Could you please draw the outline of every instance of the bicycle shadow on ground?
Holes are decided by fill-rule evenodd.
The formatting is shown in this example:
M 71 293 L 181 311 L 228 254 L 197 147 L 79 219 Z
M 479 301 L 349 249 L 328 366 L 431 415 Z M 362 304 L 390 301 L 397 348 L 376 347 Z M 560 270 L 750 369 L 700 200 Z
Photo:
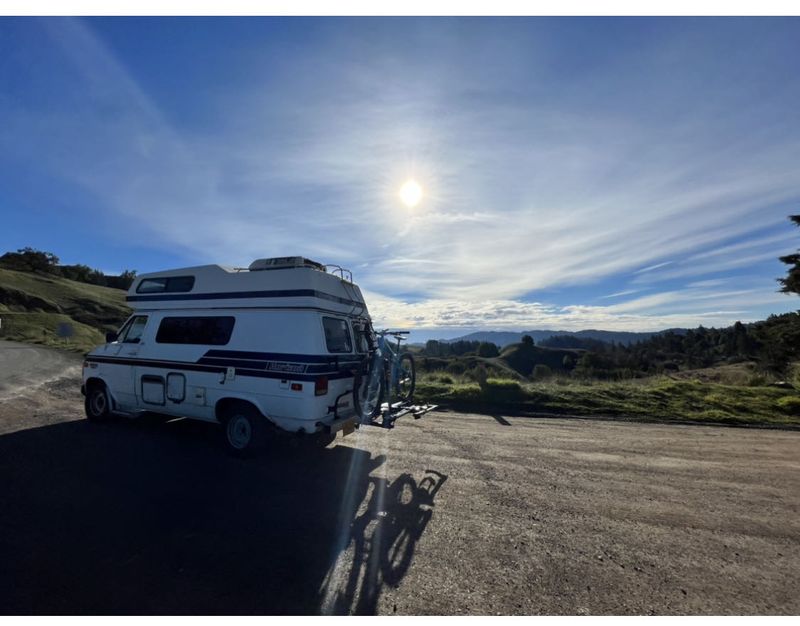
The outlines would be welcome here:
M 0 435 L 0 606 L 5 614 L 316 614 L 322 612 L 375 612 L 383 585 L 397 585 L 411 565 L 414 549 L 432 514 L 433 489 L 424 477 L 418 486 L 408 473 L 392 482 L 369 475 L 385 461 L 365 450 L 336 445 L 322 449 L 302 445 L 272 449 L 258 457 L 243 461 L 225 456 L 216 426 L 185 420 L 169 422 L 151 419 L 98 424 L 76 421 Z M 350 572 L 359 572 L 362 588 L 348 582 L 339 589 L 331 581 L 351 581 Z M 401 495 L 414 488 L 414 497 Z
M 353 521 L 344 541 L 337 547 L 338 556 L 324 581 L 321 605 L 325 614 L 355 614 L 370 615 L 376 613 L 381 592 L 387 586 L 397 587 L 412 563 L 415 548 L 433 514 L 434 498 L 448 476 L 432 470 L 426 470 L 424 476 L 418 483 L 411 474 L 403 473 L 393 481 L 380 477 L 369 477 L 369 495 L 351 517 Z

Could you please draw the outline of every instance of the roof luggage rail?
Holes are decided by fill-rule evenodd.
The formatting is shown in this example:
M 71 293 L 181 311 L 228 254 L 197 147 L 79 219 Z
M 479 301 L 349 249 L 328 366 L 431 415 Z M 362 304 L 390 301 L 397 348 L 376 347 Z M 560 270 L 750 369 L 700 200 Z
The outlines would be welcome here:
M 330 272 L 331 274 L 339 276 L 343 280 L 348 282 L 353 283 L 353 279 L 351 271 L 340 266 L 332 264 L 327 264 L 322 267 L 327 272 L 329 268 L 333 268 Z
M 304 268 L 302 267 L 316 269 L 320 271 L 326 271 L 325 266 L 322 264 L 304 257 L 298 256 L 281 257 L 257 259 L 248 267 L 249 271 L 259 271 L 275 269 Z

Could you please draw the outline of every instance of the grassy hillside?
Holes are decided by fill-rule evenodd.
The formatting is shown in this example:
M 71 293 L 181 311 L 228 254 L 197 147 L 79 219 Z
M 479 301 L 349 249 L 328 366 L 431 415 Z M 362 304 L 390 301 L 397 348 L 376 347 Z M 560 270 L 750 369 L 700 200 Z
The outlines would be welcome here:
M 800 425 L 800 394 L 796 389 L 767 386 L 746 386 L 705 382 L 661 376 L 644 379 L 617 382 L 583 381 L 559 378 L 533 383 L 507 379 L 488 379 L 483 386 L 467 378 L 444 374 L 423 374 L 417 385 L 416 399 L 462 410 L 532 414 L 550 414 L 630 417 L 645 420 L 697 421 L 742 424 Z
M 490 377 L 507 378 L 524 381 L 533 374 L 536 365 L 545 365 L 553 372 L 557 373 L 564 370 L 564 361 L 565 357 L 573 363 L 586 351 L 579 349 L 548 348 L 522 343 L 508 345 L 497 357 L 480 357 L 473 354 L 443 357 L 431 357 L 417 351 L 415 358 L 421 371 L 430 373 L 437 372 L 459 375 L 472 370 L 479 365 L 483 365 Z
M 104 341 L 105 331 L 116 330 L 131 312 L 125 303 L 125 291 L 87 284 L 58 277 L 30 272 L 21 272 L 0 268 L 0 316 L 2 323 L 0 330 L 0 338 L 59 347 L 83 352 Z M 57 330 L 62 323 L 71 324 L 74 335 L 66 340 L 57 336 Z

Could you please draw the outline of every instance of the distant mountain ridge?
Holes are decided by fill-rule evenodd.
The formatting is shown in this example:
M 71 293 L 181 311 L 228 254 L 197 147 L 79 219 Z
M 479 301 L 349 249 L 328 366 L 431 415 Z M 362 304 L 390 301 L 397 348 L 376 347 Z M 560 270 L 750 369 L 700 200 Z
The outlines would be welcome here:
M 555 336 L 571 336 L 602 341 L 608 343 L 615 343 L 627 345 L 648 339 L 656 335 L 671 332 L 679 334 L 686 334 L 686 329 L 673 328 L 660 331 L 648 332 L 613 331 L 591 329 L 578 331 L 556 330 L 535 330 L 515 332 L 511 331 L 478 331 L 456 338 L 439 340 L 443 343 L 452 343 L 458 341 L 481 341 L 494 343 L 502 348 L 508 345 L 521 342 L 523 335 L 530 335 L 536 344 Z

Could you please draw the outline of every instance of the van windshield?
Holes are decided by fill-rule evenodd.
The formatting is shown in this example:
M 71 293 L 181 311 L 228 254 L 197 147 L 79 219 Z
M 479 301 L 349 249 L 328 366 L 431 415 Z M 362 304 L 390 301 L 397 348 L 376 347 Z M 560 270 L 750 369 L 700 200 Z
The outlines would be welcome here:
M 123 331 L 119 339 L 122 343 L 139 343 L 141 339 L 143 332 L 147 322 L 147 316 L 135 316 Z

